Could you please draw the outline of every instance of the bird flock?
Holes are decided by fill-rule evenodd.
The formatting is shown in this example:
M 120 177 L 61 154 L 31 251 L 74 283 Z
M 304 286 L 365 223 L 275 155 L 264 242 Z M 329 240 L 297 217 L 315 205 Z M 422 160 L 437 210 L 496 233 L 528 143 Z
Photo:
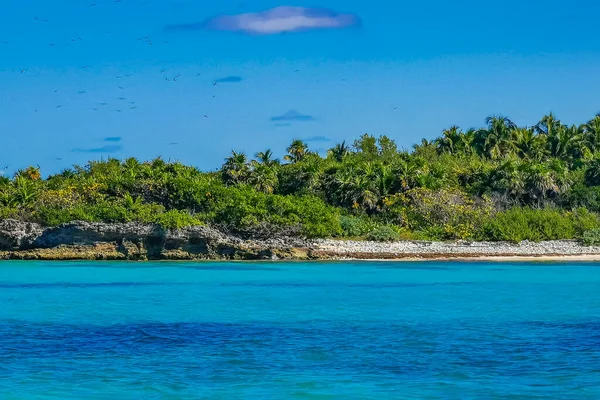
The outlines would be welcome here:
M 133 113 L 143 106 L 143 101 L 133 98 L 129 86 L 131 79 L 137 73 L 131 71 L 126 73 L 122 72 L 114 75 L 114 88 L 116 95 L 112 98 L 97 98 L 97 93 L 91 88 L 81 87 L 74 92 L 70 89 L 62 88 L 53 88 L 50 97 L 56 99 L 54 104 L 50 106 L 57 112 L 67 109 L 73 104 L 89 107 L 89 111 L 96 113 L 110 112 L 114 114 Z M 155 72 L 158 79 L 171 84 L 176 84 L 181 81 L 190 79 L 204 81 L 204 73 L 199 71 L 190 72 L 189 75 L 183 76 L 181 72 L 174 70 L 167 61 L 166 65 L 159 65 Z M 161 45 L 166 45 L 170 43 L 157 35 L 144 34 L 138 37 L 130 37 L 131 42 L 140 46 L 155 49 Z M 93 9 L 130 2 L 130 0 L 107 0 L 101 3 L 99 0 L 82 6 Z M 216 78 L 211 80 L 206 80 L 207 89 L 212 86 L 212 99 L 216 98 L 222 81 Z M 32 15 L 31 17 L 36 24 L 42 24 L 51 28 L 54 23 L 51 18 L 47 18 L 41 15 Z M 87 63 L 78 67 L 82 74 L 99 71 L 102 67 Z M 86 46 L 86 36 L 74 34 L 70 39 L 64 39 L 72 44 L 81 43 Z M 54 51 L 70 43 L 55 41 L 48 43 L 48 47 Z M 11 44 L 10 38 L 0 38 L 0 54 L 2 54 L 3 45 Z M 20 74 L 26 76 L 33 72 L 26 67 L 20 69 Z M 42 104 L 32 107 L 32 112 L 37 113 L 42 110 Z M 178 146 L 179 142 L 173 141 L 164 144 L 170 146 Z M 200 113 L 203 119 L 209 119 L 209 113 Z M 148 4 L 148 0 L 135 3 L 142 5 Z M 59 161 L 63 160 L 63 156 L 58 155 L 55 159 Z M 240 3 L 239 8 L 245 8 L 247 3 Z M 293 73 L 299 73 L 300 69 L 293 69 Z M 347 78 L 339 78 L 342 82 L 346 82 Z M 7 171 L 8 166 L 2 170 Z
M 55 95 L 56 103 L 50 107 L 57 111 L 68 109 L 71 104 L 89 104 L 89 111 L 96 112 L 108 111 L 119 114 L 129 112 L 135 112 L 140 106 L 136 98 L 131 98 L 128 89 L 128 78 L 134 77 L 135 72 L 114 75 L 114 86 L 118 94 L 113 99 L 107 98 L 94 100 L 94 93 L 83 86 L 74 93 L 62 88 L 54 88 L 51 93 Z M 166 82 L 174 84 L 184 77 L 178 71 L 172 71 L 166 66 L 157 70 L 157 75 Z M 137 42 L 142 46 L 154 46 L 158 43 L 166 45 L 169 41 L 155 39 L 148 35 L 144 35 L 137 38 Z M 52 28 L 53 23 L 52 19 L 33 14 L 32 18 L 34 23 L 41 24 Z M 127 2 L 123 0 L 109 0 L 103 3 L 93 2 L 87 5 L 88 8 L 100 8 L 100 6 L 110 6 L 111 1 L 116 5 Z M 95 69 L 94 65 L 85 64 L 77 68 L 82 72 L 93 72 Z M 74 35 L 70 40 L 71 43 L 86 43 L 85 36 Z M 57 49 L 67 43 L 49 42 L 47 47 Z M 0 38 L 0 45 L 11 45 L 11 38 Z M 26 76 L 35 72 L 25 68 L 20 68 L 20 74 Z M 198 79 L 203 77 L 203 72 L 195 72 L 191 77 Z M 31 108 L 35 114 L 42 110 L 42 105 Z M 216 90 L 219 81 L 215 79 L 209 83 Z M 7 164 L 0 172 L 3 174 L 9 169 Z M 168 146 L 177 146 L 179 142 L 169 142 Z M 203 120 L 209 118 L 208 113 L 202 113 Z M 54 160 L 59 161 L 63 160 L 63 156 L 57 156 Z M 149 0 L 138 3 L 142 5 L 148 4 Z M 216 93 L 212 93 L 212 98 L 217 98 Z M 0 55 L 3 51 L 3 47 L 0 47 Z M 82 98 L 89 99 L 84 102 Z

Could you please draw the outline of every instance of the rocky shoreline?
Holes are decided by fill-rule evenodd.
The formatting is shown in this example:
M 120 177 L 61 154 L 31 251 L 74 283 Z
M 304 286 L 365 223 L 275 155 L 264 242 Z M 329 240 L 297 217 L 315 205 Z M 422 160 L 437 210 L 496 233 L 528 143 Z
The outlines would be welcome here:
M 309 240 L 285 237 L 274 239 L 246 239 L 224 233 L 214 228 L 203 226 L 192 227 L 179 230 L 165 230 L 157 226 L 136 223 L 114 224 L 74 222 L 47 229 L 36 224 L 3 219 L 0 223 L 0 260 L 16 259 L 27 260 L 336 260 L 359 259 L 466 259 L 511 257 L 530 258 L 563 258 L 576 257 L 600 260 L 600 247 L 587 247 L 576 241 L 522 242 L 517 244 L 500 242 L 442 242 L 404 241 L 389 243 L 329 239 Z

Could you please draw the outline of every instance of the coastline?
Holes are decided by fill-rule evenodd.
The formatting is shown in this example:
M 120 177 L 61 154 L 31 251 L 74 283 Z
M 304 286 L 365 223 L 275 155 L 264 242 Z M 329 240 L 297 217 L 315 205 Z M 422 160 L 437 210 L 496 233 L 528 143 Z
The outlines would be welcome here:
M 0 223 L 0 260 L 129 260 L 133 261 L 156 260 L 296 260 L 339 261 L 343 260 L 404 261 L 554 261 L 600 261 L 600 246 L 585 246 L 574 240 L 511 243 L 503 242 L 438 242 L 416 241 L 376 242 L 345 240 L 319 239 L 312 240 L 286 237 L 274 238 L 244 238 L 224 233 L 208 226 L 198 226 L 176 230 L 164 230 L 157 226 L 133 223 L 117 224 L 74 222 L 47 229 L 36 224 L 3 219 Z
M 433 255 L 426 257 L 418 257 L 410 256 L 394 258 L 339 258 L 335 261 L 353 261 L 376 262 L 417 262 L 440 261 L 482 262 L 548 262 L 571 261 L 594 262 L 600 262 L 600 255 L 590 254 L 585 255 L 554 255 L 526 256 L 514 255 L 510 256 L 480 255 L 471 257 L 465 256 L 450 257 Z

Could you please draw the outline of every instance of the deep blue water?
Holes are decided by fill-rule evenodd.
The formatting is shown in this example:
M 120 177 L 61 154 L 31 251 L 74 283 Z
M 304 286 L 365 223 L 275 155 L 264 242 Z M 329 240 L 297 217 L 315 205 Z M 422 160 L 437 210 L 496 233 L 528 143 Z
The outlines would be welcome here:
M 600 399 L 600 263 L 465 263 L 458 262 L 390 263 L 53 263 L 0 261 L 0 399 L 447 399 Z

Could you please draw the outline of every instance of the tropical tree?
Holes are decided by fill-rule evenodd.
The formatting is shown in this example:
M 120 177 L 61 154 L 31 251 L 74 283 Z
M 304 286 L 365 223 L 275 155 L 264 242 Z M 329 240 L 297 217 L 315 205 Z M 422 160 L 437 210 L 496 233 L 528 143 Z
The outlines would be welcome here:
M 287 149 L 288 154 L 283 159 L 291 163 L 296 163 L 304 159 L 309 152 L 307 144 L 301 140 L 295 139 Z
M 225 184 L 236 184 L 243 183 L 247 180 L 249 173 L 249 169 L 247 157 L 245 153 L 241 152 L 232 151 L 230 157 L 226 158 L 221 170 L 222 179 Z
M 269 166 L 273 166 L 279 164 L 279 160 L 275 158 L 273 152 L 269 149 L 268 149 L 263 152 L 258 152 L 255 156 L 256 160 L 255 161 L 262 165 Z
M 592 152 L 600 151 L 600 114 L 598 114 L 582 126 L 585 144 L 587 145 Z
M 442 136 L 434 140 L 437 149 L 440 154 L 445 153 L 451 154 L 455 154 L 459 151 L 464 149 L 464 142 L 462 138 L 463 134 L 459 127 L 453 126 L 448 129 L 442 131 Z
M 585 184 L 589 186 L 600 186 L 600 154 L 596 153 L 594 157 L 587 165 L 585 169 L 584 180 L 585 178 Z
M 573 126 L 569 127 L 561 125 L 552 129 L 546 136 L 547 147 L 550 157 L 559 158 L 568 162 L 572 162 L 574 158 L 582 155 L 583 144 L 584 136 L 581 127 Z
M 524 159 L 528 159 L 539 160 L 543 158 L 546 152 L 545 144 L 546 136 L 537 134 L 534 128 L 520 128 L 512 130 L 512 136 L 510 140 L 510 145 L 517 156 Z
M 269 194 L 273 193 L 278 183 L 278 178 L 276 170 L 270 165 L 262 163 L 256 163 L 249 177 L 248 183 L 254 187 L 258 191 Z
M 513 130 L 517 128 L 516 124 L 506 117 L 500 116 L 491 116 L 485 119 L 487 127 L 479 130 L 474 133 L 473 144 L 478 154 L 479 154 L 492 159 L 499 159 L 507 154 L 510 149 L 509 141 Z
M 332 148 L 328 150 L 328 155 L 334 158 L 337 162 L 342 162 L 346 156 L 350 153 L 350 148 L 347 146 L 345 140 L 341 143 L 337 144 Z

